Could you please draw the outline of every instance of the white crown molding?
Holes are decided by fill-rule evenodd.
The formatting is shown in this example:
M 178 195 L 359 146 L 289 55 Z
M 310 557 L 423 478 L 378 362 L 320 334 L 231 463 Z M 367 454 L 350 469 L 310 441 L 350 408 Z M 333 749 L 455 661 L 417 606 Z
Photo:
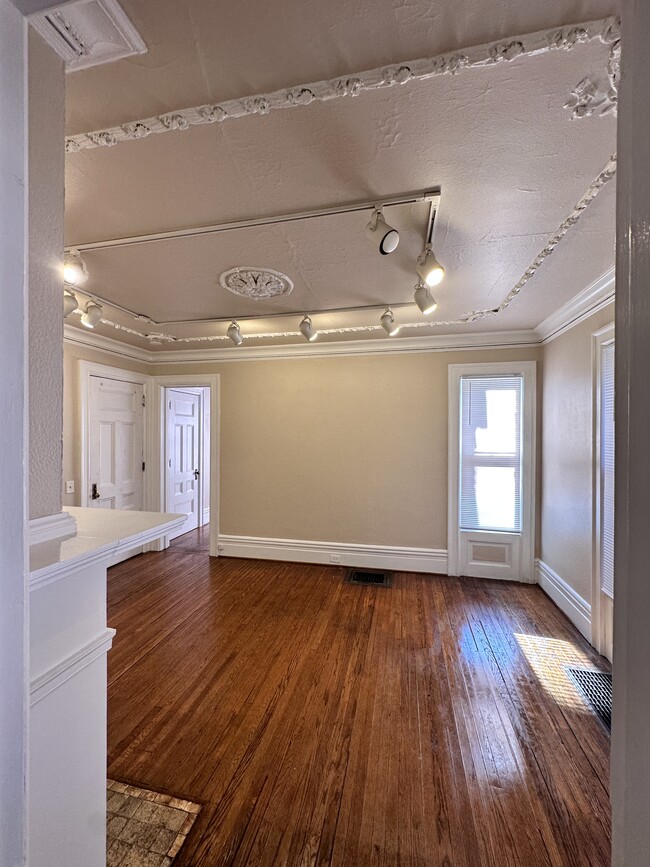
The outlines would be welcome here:
M 584 600 L 569 584 L 541 559 L 536 559 L 536 569 L 537 581 L 541 588 L 564 613 L 585 637 L 591 643 L 591 605 Z
M 32 680 L 30 686 L 30 705 L 33 706 L 88 666 L 107 653 L 111 646 L 117 630 L 108 628 L 90 642 L 65 659 L 53 666 L 47 671 Z
M 582 43 L 599 41 L 610 46 L 610 54 L 619 49 L 620 19 L 612 17 L 507 38 L 438 55 L 434 57 L 399 63 L 328 80 L 299 85 L 278 91 L 230 100 L 220 103 L 187 108 L 103 129 L 67 137 L 65 141 L 66 152 L 72 153 L 80 150 L 112 145 L 174 130 L 186 130 L 193 126 L 213 123 L 256 114 L 265 114 L 272 110 L 308 105 L 312 102 L 355 96 L 364 91 L 370 91 L 443 75 L 455 75 L 467 69 L 483 68 L 541 55 L 554 51 L 568 51 Z M 607 97 L 611 103 L 615 102 L 618 78 L 611 74 Z M 574 92 L 575 103 L 569 100 L 575 118 L 586 114 Z M 600 99 L 594 91 L 590 95 L 592 104 Z M 599 103 L 597 107 L 605 109 L 604 103 Z
M 34 28 L 64 61 L 67 72 L 84 69 L 146 52 L 147 48 L 141 37 L 116 0 L 68 0 L 54 7 L 30 15 L 29 21 Z
M 424 352 L 442 352 L 450 350 L 525 347 L 538 345 L 540 341 L 534 330 L 468 333 L 406 338 L 390 338 L 313 344 L 265 345 L 235 347 L 149 351 L 128 345 L 119 341 L 66 325 L 64 329 L 64 343 L 107 352 L 115 356 L 130 360 L 136 359 L 144 363 L 169 365 L 180 363 L 238 362 L 272 359 L 365 355 Z
M 587 288 L 582 291 L 540 323 L 534 330 L 538 338 L 542 343 L 547 343 L 569 330 L 612 302 L 615 296 L 615 271 L 613 267 Z
M 123 359 L 135 360 L 145 363 L 151 363 L 155 358 L 155 353 L 120 341 L 97 334 L 89 330 L 74 327 L 64 323 L 64 343 L 102 351 Z
M 327 542 L 242 536 L 220 534 L 218 548 L 220 556 L 275 560 L 343 566 L 352 566 L 447 575 L 447 551 L 442 549 Z
M 76 520 L 67 512 L 63 511 L 56 514 L 29 520 L 28 540 L 30 546 L 50 541 L 61 540 L 75 535 L 77 531 L 77 525 Z

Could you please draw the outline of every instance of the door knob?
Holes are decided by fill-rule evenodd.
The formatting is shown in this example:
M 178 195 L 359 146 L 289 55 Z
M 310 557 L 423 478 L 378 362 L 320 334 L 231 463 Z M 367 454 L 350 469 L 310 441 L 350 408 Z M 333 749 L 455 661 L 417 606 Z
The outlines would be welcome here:
M 98 487 L 97 483 L 92 483 L 91 492 L 91 500 L 95 500 L 100 498 L 100 494 L 98 491 Z

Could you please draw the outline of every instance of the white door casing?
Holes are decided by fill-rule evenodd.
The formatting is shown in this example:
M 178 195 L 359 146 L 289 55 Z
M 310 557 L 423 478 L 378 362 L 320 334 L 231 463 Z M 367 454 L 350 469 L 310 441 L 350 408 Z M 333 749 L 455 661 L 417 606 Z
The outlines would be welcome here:
M 604 491 L 606 480 L 603 471 L 603 455 L 602 442 L 604 411 L 614 409 L 611 405 L 605 409 L 603 405 L 603 392 L 604 352 L 613 350 L 615 339 L 615 327 L 613 323 L 595 332 L 592 337 L 593 401 L 593 525 L 592 540 L 593 544 L 592 557 L 592 643 L 599 652 L 611 661 L 613 653 L 613 620 L 614 614 L 613 597 L 603 589 L 603 553 Z
M 89 487 L 82 493 L 89 507 L 128 510 L 139 510 L 143 509 L 144 435 L 144 392 L 142 384 L 91 375 L 89 385 L 89 408 L 88 419 Z
M 449 365 L 448 507 L 448 574 L 534 582 L 535 487 L 536 421 L 536 361 Z M 521 482 L 521 530 L 517 532 L 500 532 L 492 530 L 461 529 L 459 496 L 460 478 L 460 437 L 461 433 L 460 414 L 461 402 L 460 398 L 461 380 L 463 376 L 521 376 L 523 380 L 521 413 L 522 421 L 521 449 L 522 455 Z
M 169 388 L 166 392 L 166 497 L 165 509 L 168 513 L 187 514 L 186 522 L 170 539 L 197 528 L 202 522 L 200 515 L 202 508 L 201 497 L 200 474 L 202 468 L 201 451 L 201 431 L 202 427 L 201 406 L 202 401 L 200 393 Z

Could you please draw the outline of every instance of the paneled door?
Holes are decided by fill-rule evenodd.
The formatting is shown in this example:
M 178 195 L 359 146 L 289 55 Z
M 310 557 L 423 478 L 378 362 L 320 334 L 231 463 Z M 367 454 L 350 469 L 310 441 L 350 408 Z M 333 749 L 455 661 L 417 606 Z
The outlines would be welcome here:
M 87 505 L 96 508 L 131 510 L 141 510 L 143 506 L 144 391 L 141 384 L 90 375 L 89 382 L 89 411 L 88 418 L 89 488 L 84 494 Z
M 199 513 L 201 507 L 200 480 L 201 394 L 191 391 L 169 388 L 166 392 L 166 414 L 167 418 L 166 431 L 166 512 L 187 515 L 186 523 L 170 539 L 197 528 L 200 524 Z

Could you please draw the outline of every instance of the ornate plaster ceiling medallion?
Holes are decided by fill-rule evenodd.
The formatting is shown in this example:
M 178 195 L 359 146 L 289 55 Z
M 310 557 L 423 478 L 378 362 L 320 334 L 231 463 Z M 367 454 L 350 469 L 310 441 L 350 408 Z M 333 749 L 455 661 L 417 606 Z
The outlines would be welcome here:
M 236 295 L 256 301 L 267 300 L 277 297 L 290 294 L 294 287 L 292 280 L 286 275 L 271 269 L 246 266 L 233 268 L 222 273 L 220 277 L 220 285 Z

